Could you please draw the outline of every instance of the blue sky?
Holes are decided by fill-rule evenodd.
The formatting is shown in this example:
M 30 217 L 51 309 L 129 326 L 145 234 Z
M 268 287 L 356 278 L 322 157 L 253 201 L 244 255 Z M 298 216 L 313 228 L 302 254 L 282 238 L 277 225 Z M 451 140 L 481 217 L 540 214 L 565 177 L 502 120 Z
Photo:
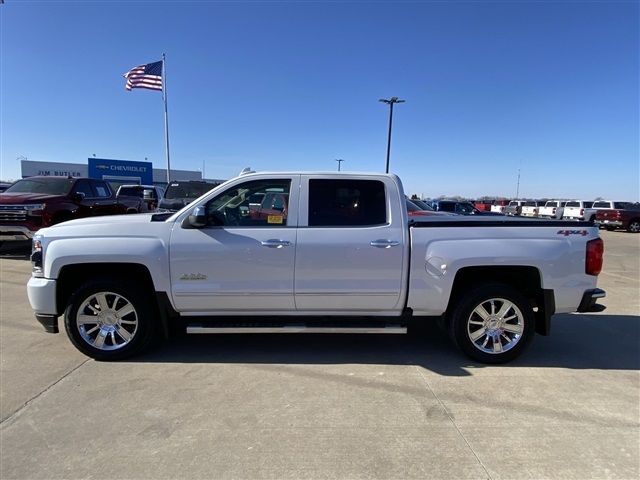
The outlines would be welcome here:
M 165 166 L 162 94 L 141 89 L 126 93 L 121 75 L 133 66 L 158 60 L 166 52 L 172 168 L 204 170 L 208 178 L 230 178 L 247 165 L 259 170 L 335 170 L 337 158 L 344 158 L 343 171 L 384 171 L 388 109 L 378 98 L 397 96 L 407 101 L 395 108 L 390 170 L 402 178 L 407 192 L 425 195 L 515 196 L 517 173 L 521 168 L 520 195 L 528 197 L 639 199 L 639 2 L 419 2 L 168 2 L 156 1 L 44 2 L 7 0 L 0 8 L 1 179 L 20 177 L 18 155 L 32 160 L 84 163 L 94 153 L 99 157 L 152 161 L 157 169 Z

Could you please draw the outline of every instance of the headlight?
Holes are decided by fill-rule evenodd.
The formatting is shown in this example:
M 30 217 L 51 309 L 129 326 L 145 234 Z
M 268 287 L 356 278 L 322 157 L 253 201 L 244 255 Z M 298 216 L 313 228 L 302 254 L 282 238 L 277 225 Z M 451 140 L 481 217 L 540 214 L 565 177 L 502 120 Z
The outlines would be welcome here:
M 44 210 L 46 205 L 44 203 L 42 204 L 32 204 L 24 205 L 23 207 L 27 212 L 28 215 L 38 216 L 42 215 L 43 210 Z
M 31 255 L 32 269 L 32 275 L 38 277 L 42 277 L 44 273 L 43 270 L 43 255 L 42 236 L 37 235 L 32 238 L 32 251 Z

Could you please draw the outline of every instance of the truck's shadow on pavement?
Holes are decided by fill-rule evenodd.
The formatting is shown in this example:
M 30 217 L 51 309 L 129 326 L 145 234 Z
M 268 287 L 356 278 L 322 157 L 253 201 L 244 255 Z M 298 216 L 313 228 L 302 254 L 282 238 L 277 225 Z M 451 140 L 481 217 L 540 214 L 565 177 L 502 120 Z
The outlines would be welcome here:
M 137 362 L 204 363 L 305 364 L 361 364 L 416 365 L 442 375 L 453 376 L 470 376 L 473 368 L 483 368 L 484 365 L 473 362 L 458 352 L 448 338 L 436 325 L 432 323 L 406 335 L 320 335 L 316 334 L 208 335 L 179 336 L 168 341 L 147 354 L 132 360 Z M 515 361 L 504 366 L 508 368 L 522 368 L 548 367 L 576 369 L 640 370 L 640 317 L 619 315 L 574 315 L 555 315 L 552 324 L 552 335 L 548 337 L 536 336 L 531 348 Z

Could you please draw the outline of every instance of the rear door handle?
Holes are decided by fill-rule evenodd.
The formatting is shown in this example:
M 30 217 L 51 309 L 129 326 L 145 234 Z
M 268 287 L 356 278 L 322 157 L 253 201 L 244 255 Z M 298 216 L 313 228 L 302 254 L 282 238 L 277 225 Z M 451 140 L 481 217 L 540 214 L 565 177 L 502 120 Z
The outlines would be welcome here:
M 277 239 L 268 239 L 270 240 L 261 241 L 261 245 L 270 248 L 280 248 L 291 245 L 291 242 L 289 241 Z
M 400 243 L 399 241 L 395 241 L 382 239 L 378 239 L 370 242 L 370 245 L 374 247 L 381 248 L 389 248 L 394 246 L 398 246 Z

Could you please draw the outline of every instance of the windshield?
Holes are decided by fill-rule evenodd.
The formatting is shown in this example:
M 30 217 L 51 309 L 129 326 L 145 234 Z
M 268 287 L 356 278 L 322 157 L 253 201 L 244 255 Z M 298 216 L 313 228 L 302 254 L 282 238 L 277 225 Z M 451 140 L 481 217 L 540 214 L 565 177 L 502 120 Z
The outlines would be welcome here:
M 413 199 L 411 201 L 419 207 L 427 211 L 434 211 L 434 209 L 429 205 L 425 202 L 421 200 L 417 200 Z
M 421 211 L 422 209 L 418 207 L 418 206 L 408 199 L 406 199 L 406 206 L 408 211 L 410 212 L 414 212 Z
M 164 198 L 169 199 L 183 198 L 192 199 L 198 198 L 218 185 L 205 182 L 172 182 L 168 187 L 164 196 Z
M 19 180 L 6 190 L 4 193 L 32 193 L 52 195 L 67 195 L 75 181 L 74 179 L 48 177 L 50 178 L 28 179 Z

